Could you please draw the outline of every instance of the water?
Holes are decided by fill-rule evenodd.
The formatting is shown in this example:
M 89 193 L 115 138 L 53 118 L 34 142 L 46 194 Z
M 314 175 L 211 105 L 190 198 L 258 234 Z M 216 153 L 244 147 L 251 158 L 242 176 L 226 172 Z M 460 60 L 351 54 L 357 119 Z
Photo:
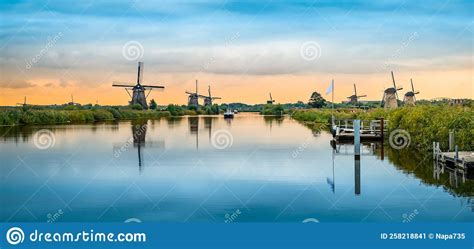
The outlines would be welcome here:
M 340 145 L 336 154 L 330 144 L 331 136 L 327 131 L 314 132 L 290 118 L 264 117 L 252 114 L 237 114 L 234 120 L 225 120 L 221 117 L 187 117 L 146 121 L 127 121 L 111 123 L 1 128 L 0 151 L 1 172 L 0 195 L 0 221 L 62 222 L 67 221 L 160 221 L 183 222 L 194 221 L 217 222 L 241 222 L 254 221 L 277 222 L 332 222 L 336 221 L 365 222 L 474 221 L 472 197 L 474 183 L 464 175 L 434 166 L 429 155 L 392 150 L 386 145 L 382 152 L 381 144 L 366 145 L 359 166 L 353 159 L 351 145 Z

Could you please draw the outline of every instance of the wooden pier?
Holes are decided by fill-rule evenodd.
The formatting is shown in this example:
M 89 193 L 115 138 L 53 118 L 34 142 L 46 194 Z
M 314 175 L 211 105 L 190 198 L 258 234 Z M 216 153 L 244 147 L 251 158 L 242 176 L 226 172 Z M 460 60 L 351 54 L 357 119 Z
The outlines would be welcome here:
M 387 125 L 389 121 L 381 119 L 379 120 L 369 120 L 371 121 L 363 120 L 360 121 L 360 137 L 361 141 L 372 141 L 383 140 L 384 134 L 387 130 Z M 353 120 L 337 120 L 332 128 L 333 130 L 333 135 L 337 141 L 354 141 L 354 125 Z
M 470 169 L 474 168 L 474 152 L 466 151 L 457 151 L 457 145 L 455 151 L 451 152 L 445 152 L 441 151 L 439 144 L 439 143 L 434 142 L 433 145 L 433 159 L 435 159 L 437 163 L 438 162 L 442 163 L 446 165 L 457 167 L 464 169 Z

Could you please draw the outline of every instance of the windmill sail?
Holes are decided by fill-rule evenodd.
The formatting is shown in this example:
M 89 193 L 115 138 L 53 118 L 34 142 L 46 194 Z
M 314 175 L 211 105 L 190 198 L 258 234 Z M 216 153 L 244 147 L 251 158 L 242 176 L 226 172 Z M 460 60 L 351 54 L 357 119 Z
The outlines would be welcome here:
M 131 101 L 128 103 L 133 104 L 137 104 L 141 105 L 144 109 L 148 108 L 147 100 L 146 99 L 150 93 L 152 89 L 157 89 L 161 90 L 164 89 L 164 86 L 150 85 L 146 85 L 142 84 L 143 82 L 143 77 L 144 63 L 142 62 L 138 62 L 137 79 L 137 84 L 133 85 L 129 83 L 115 82 L 113 82 L 112 86 L 115 87 L 123 87 L 131 97 Z M 130 89 L 133 91 L 133 95 L 129 93 L 127 88 L 132 88 Z M 145 96 L 145 90 L 149 90 L 147 95 Z

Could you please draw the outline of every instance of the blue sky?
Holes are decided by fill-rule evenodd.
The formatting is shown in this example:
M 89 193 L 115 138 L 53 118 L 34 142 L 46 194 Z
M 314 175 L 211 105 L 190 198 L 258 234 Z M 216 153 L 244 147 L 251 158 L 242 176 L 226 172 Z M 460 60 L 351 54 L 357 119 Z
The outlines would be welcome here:
M 130 61 L 123 59 L 122 50 L 124 44 L 130 41 L 138 41 L 144 49 L 142 58 L 153 71 L 159 73 L 174 73 L 201 72 L 211 74 L 236 75 L 266 75 L 323 73 L 336 74 L 372 74 L 384 71 L 451 70 L 472 68 L 474 1 L 299 1 L 221 1 L 217 0 L 187 1 L 74 1 L 0 1 L 0 48 L 1 66 L 4 73 L 2 87 L 20 86 L 37 78 L 53 77 L 50 73 L 56 70 L 87 70 L 98 71 L 113 67 L 115 72 L 125 72 L 130 69 Z M 301 60 L 300 52 L 302 44 L 309 41 L 316 42 L 320 47 L 320 55 L 315 63 Z M 34 70 L 24 70 L 25 64 L 38 54 L 59 33 L 59 38 L 34 66 Z M 23 80 L 16 82 L 17 73 L 21 73 Z

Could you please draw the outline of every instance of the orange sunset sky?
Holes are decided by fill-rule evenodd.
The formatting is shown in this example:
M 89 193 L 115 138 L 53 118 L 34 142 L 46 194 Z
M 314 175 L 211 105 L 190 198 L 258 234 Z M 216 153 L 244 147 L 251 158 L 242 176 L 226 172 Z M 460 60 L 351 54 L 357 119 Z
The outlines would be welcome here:
M 158 84 L 167 87 L 163 92 L 154 91 L 149 95 L 161 105 L 187 103 L 186 91 L 193 91 L 195 79 L 199 79 L 199 92 L 207 95 L 207 86 L 211 84 L 213 96 L 223 97 L 217 103 L 241 102 L 250 104 L 265 103 L 270 92 L 279 104 L 300 101 L 307 102 L 311 93 L 318 90 L 329 101 L 332 96 L 324 94 L 332 79 L 335 79 L 335 102 L 343 101 L 353 93 L 353 83 L 357 84 L 358 94 L 369 95 L 364 100 L 381 100 L 383 88 L 392 86 L 390 71 L 394 71 L 397 85 L 404 87 L 402 94 L 410 88 L 409 82 L 412 77 L 419 99 L 429 99 L 441 97 L 456 98 L 473 98 L 473 24 L 471 11 L 474 7 L 472 1 L 462 1 L 421 3 L 401 1 L 382 2 L 360 1 L 342 3 L 302 1 L 295 2 L 275 1 L 270 4 L 247 1 L 241 2 L 212 0 L 199 4 L 187 1 L 155 3 L 151 1 L 137 1 L 122 3 L 111 1 L 98 1 L 90 4 L 55 1 L 39 1 L 31 3 L 1 3 L 0 56 L 0 105 L 14 105 L 22 102 L 25 95 L 29 104 L 62 104 L 70 101 L 72 94 L 75 102 L 83 104 L 126 105 L 129 99 L 124 89 L 111 87 L 113 81 L 136 83 L 137 61 L 144 61 L 144 84 Z

